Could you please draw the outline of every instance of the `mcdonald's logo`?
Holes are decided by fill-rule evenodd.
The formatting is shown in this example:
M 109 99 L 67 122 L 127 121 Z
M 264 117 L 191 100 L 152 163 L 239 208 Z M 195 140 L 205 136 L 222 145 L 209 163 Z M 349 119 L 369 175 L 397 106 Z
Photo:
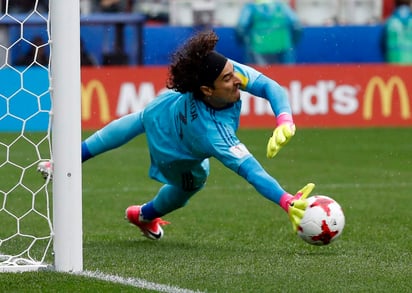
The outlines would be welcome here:
M 411 118 L 411 114 L 410 103 L 408 92 L 402 79 L 398 76 L 392 76 L 386 83 L 380 76 L 375 76 L 371 78 L 367 85 L 364 96 L 363 113 L 363 118 L 366 120 L 371 120 L 372 118 L 373 103 L 374 95 L 376 92 L 380 94 L 381 107 L 382 115 L 385 117 L 389 117 L 392 113 L 392 106 L 393 94 L 396 88 L 397 88 L 399 99 L 400 115 L 402 119 L 406 120 Z
M 90 120 L 92 113 L 92 103 L 95 92 L 97 97 L 100 113 L 100 121 L 105 124 L 111 120 L 109 106 L 109 102 L 107 93 L 102 83 L 98 80 L 90 80 L 86 85 L 81 87 L 82 103 L 82 120 Z

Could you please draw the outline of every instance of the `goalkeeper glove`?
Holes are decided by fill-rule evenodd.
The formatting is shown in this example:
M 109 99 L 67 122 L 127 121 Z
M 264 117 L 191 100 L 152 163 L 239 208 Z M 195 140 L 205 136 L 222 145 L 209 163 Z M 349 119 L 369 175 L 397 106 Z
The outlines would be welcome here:
M 48 160 L 49 161 L 43 161 L 38 163 L 37 170 L 41 174 L 44 179 L 50 178 L 51 181 L 53 177 L 53 167 L 52 162 Z
M 273 133 L 268 142 L 267 147 L 267 158 L 274 158 L 281 148 L 294 136 L 296 128 L 293 122 L 291 115 L 287 114 L 288 113 L 284 113 L 278 116 L 278 125 L 273 132 Z
M 293 231 L 296 233 L 304 214 L 305 210 L 307 206 L 307 202 L 306 199 L 311 192 L 314 188 L 316 184 L 309 183 L 298 191 L 294 197 L 288 194 L 284 195 L 281 199 L 280 203 L 281 207 L 287 211 L 290 220 L 292 224 Z

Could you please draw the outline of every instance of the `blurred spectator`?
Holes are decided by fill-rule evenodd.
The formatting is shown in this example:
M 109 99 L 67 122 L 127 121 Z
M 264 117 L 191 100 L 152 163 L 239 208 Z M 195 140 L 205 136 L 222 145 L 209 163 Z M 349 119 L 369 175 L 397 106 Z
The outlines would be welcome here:
M 127 0 L 94 0 L 93 11 L 94 12 L 105 13 L 126 12 L 130 11 L 129 2 L 131 1 Z
M 294 0 L 294 8 L 297 15 L 301 23 L 306 26 L 323 26 L 327 25 L 329 26 L 337 24 L 339 11 L 342 4 L 346 3 L 347 0 Z
M 37 65 L 42 65 L 47 67 L 49 64 L 49 45 L 44 41 L 42 37 L 36 35 L 31 42 L 32 44 L 27 51 L 21 56 L 16 59 L 15 65 L 20 66 L 28 66 L 32 64 Z M 94 66 L 99 65 L 94 57 L 94 56 L 89 53 L 85 48 L 83 40 L 81 38 L 80 43 L 80 57 L 82 66 Z
M 22 66 L 27 66 L 33 64 L 39 65 L 48 66 L 49 60 L 49 54 L 48 49 L 49 45 L 40 36 L 36 36 L 31 42 L 32 43 L 29 48 L 27 52 L 21 56 L 16 59 L 15 65 Z
M 147 20 L 155 22 L 164 23 L 169 23 L 169 10 L 170 0 L 134 0 L 132 6 L 132 11 L 140 13 L 146 16 Z
M 295 63 L 295 56 L 294 47 L 300 37 L 301 31 L 301 26 L 297 16 L 289 6 L 282 1 L 278 0 L 256 0 L 244 5 L 241 11 L 237 27 L 237 34 L 246 47 L 248 59 L 245 62 L 260 65 L 278 63 L 291 64 Z
M 338 21 L 340 24 L 349 25 L 356 25 L 373 24 L 381 22 L 383 13 L 383 0 L 346 0 L 341 2 L 339 8 Z
M 389 63 L 408 64 L 412 64 L 412 15 L 411 0 L 395 0 L 395 8 L 391 16 L 386 21 L 384 28 L 382 42 L 383 40 L 383 47 L 386 61 Z
M 26 13 L 34 11 L 35 6 L 37 12 L 42 13 L 47 13 L 48 9 L 49 1 L 47 0 L 29 1 L 31 0 L 0 0 L 2 2 L 0 6 L 2 7 L 2 13 L 5 13 L 6 9 L 6 5 L 8 13 L 15 14 Z M 37 3 L 37 7 L 36 8 L 36 3 Z
M 85 46 L 83 39 L 80 39 L 80 54 L 81 66 L 97 66 L 98 64 L 97 60 L 95 59 L 93 55 L 88 52 Z
M 124 52 L 123 43 L 125 23 L 123 23 L 120 15 L 118 18 L 118 22 L 113 25 L 109 24 L 105 25 L 106 27 L 106 33 L 104 42 L 103 47 L 109 46 L 110 40 L 110 35 L 114 26 L 114 34 L 115 38 L 114 43 L 114 48 L 112 52 L 107 52 L 103 54 L 103 65 L 123 65 L 128 64 L 128 55 Z M 124 13 L 130 12 L 132 0 L 93 0 L 92 13 Z M 82 65 L 86 65 L 83 61 Z

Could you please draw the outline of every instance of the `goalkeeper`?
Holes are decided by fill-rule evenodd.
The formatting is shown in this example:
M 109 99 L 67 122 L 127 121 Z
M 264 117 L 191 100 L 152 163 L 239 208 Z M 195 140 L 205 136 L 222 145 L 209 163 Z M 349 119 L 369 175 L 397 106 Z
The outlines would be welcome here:
M 269 101 L 276 118 L 276 126 L 267 146 L 267 156 L 272 159 L 296 132 L 288 99 L 284 90 L 279 84 L 252 68 L 228 59 L 214 50 L 218 37 L 212 30 L 196 34 L 172 55 L 167 86 L 171 90 L 160 95 L 141 112 L 129 114 L 114 121 L 92 135 L 82 142 L 82 158 L 83 162 L 104 152 L 119 147 L 139 135 L 145 133 L 151 158 L 150 177 L 164 183 L 152 200 L 141 205 L 132 205 L 126 209 L 126 216 L 129 221 L 139 227 L 145 237 L 156 240 L 163 236 L 162 225 L 168 224 L 161 217 L 186 205 L 189 199 L 204 187 L 209 171 L 209 158 L 214 157 L 249 182 L 262 196 L 279 205 L 288 213 L 295 232 L 306 207 L 305 199 L 313 188 L 314 184 L 308 184 L 294 196 L 285 191 L 274 178 L 267 173 L 236 135 L 241 111 L 240 89 Z M 45 175 L 51 174 L 51 164 L 42 162 L 38 169 Z

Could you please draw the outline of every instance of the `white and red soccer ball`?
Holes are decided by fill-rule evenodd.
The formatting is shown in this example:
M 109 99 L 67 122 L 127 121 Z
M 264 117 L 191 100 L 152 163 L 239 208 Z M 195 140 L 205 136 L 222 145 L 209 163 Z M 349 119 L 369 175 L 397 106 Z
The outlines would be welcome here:
M 308 205 L 306 209 L 297 231 L 298 236 L 308 243 L 315 245 L 325 245 L 329 244 L 335 240 L 341 235 L 345 225 L 345 217 L 341 206 L 333 199 L 327 196 L 319 195 L 308 197 Z

